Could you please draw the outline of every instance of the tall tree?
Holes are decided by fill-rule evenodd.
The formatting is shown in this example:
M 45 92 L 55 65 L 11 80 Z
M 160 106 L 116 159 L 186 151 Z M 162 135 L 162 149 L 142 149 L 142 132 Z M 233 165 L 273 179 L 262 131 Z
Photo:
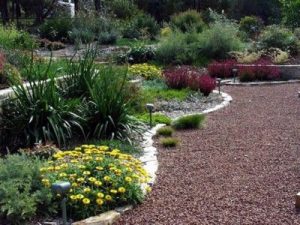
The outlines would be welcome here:
M 8 5 L 8 0 L 0 0 L 0 5 L 1 15 L 2 21 L 4 25 L 8 22 L 9 22 L 9 18 Z
M 100 12 L 101 8 L 101 1 L 99 0 L 94 0 L 95 8 L 96 11 L 99 12 Z

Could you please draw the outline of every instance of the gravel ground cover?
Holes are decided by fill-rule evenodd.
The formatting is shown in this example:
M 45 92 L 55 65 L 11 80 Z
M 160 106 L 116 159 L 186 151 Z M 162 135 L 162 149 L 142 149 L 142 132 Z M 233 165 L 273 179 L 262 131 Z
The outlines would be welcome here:
M 226 87 L 224 91 L 233 96 L 233 103 L 226 108 L 208 115 L 205 129 L 178 132 L 177 136 L 182 140 L 180 146 L 175 149 L 164 149 L 160 147 L 158 158 L 160 163 L 157 181 L 145 202 L 122 216 L 117 225 L 133 224 L 138 225 L 185 225 L 220 224 L 237 225 L 242 224 L 269 225 L 300 224 L 300 216 L 294 207 L 294 195 L 300 191 L 300 99 L 296 96 L 300 86 L 295 84 L 266 87 Z
M 207 109 L 212 108 L 221 103 L 222 103 L 223 99 L 222 96 L 217 93 L 212 93 L 207 97 L 203 97 L 203 95 L 199 93 L 195 93 L 195 94 L 191 96 L 187 99 L 184 101 L 169 100 L 169 101 L 164 100 L 158 101 L 155 105 L 158 111 L 170 117 L 170 118 L 174 118 L 185 115 L 186 114 L 198 113 Z

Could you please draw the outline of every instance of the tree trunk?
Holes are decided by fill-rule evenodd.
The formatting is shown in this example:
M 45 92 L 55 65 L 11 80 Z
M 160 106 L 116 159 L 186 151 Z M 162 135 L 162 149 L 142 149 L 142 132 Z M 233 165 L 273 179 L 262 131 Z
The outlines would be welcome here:
M 95 8 L 96 11 L 99 12 L 100 12 L 101 7 L 101 3 L 100 0 L 94 0 Z
M 79 0 L 74 0 L 75 10 L 76 15 L 77 14 L 79 10 Z
M 6 25 L 7 22 L 9 22 L 9 18 L 8 5 L 8 0 L 0 0 L 0 4 L 1 14 L 3 24 Z

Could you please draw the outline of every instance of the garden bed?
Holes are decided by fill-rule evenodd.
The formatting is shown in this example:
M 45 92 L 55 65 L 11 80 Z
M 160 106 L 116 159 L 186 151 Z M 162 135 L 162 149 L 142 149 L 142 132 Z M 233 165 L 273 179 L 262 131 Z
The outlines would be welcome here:
M 200 112 L 214 107 L 218 105 L 223 102 L 223 97 L 219 94 L 214 92 L 207 97 L 202 97 L 204 96 L 200 94 L 196 92 L 183 101 L 175 100 L 162 100 L 156 103 L 156 109 L 157 111 L 166 115 L 171 118 L 175 118 L 187 114 L 199 113 Z

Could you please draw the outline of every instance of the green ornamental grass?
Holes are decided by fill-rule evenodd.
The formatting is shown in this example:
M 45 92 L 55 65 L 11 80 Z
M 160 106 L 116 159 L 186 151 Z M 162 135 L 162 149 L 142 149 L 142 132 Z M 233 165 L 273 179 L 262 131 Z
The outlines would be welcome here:
M 205 117 L 203 114 L 194 114 L 196 115 L 192 115 L 184 116 L 172 122 L 172 127 L 176 129 L 176 130 L 185 129 L 197 129 L 201 127 L 204 121 Z
M 157 130 L 157 134 L 163 136 L 167 136 L 165 137 L 169 136 L 173 136 L 172 135 L 174 131 L 170 126 L 165 126 Z
M 176 147 L 178 145 L 179 141 L 177 138 L 168 137 L 166 138 L 161 138 L 160 141 L 161 145 L 166 148 L 169 147 Z

